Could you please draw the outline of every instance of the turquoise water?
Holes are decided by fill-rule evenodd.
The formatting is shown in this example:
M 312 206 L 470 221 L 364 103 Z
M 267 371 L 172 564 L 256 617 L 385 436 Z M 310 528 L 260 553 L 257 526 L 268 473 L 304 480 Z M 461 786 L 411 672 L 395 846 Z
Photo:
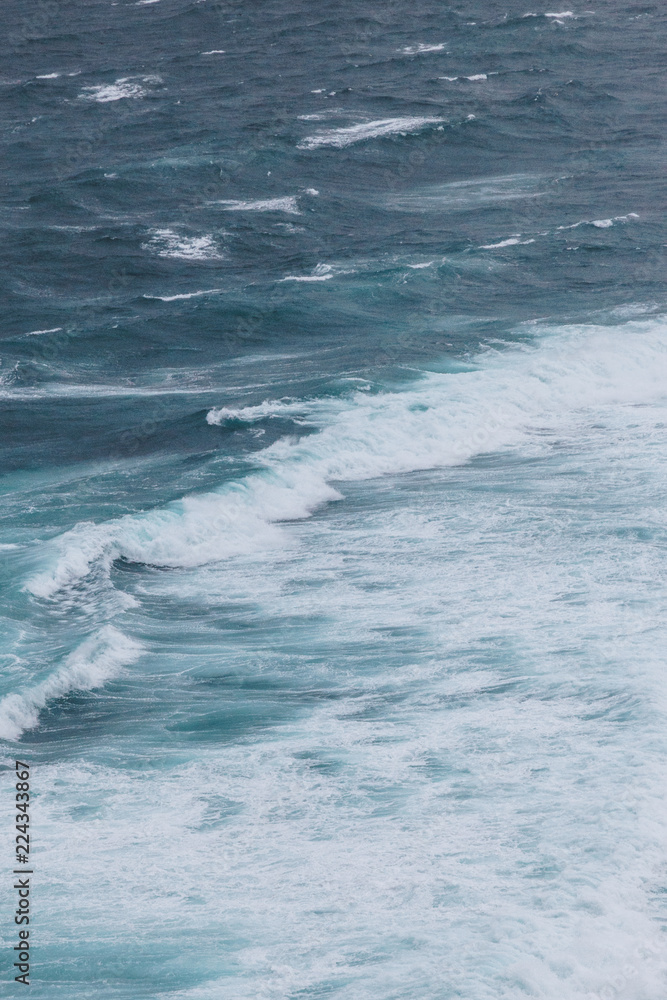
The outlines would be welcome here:
M 462 9 L 435 4 L 250 4 L 161 1 L 4 7 L 3 305 L 0 380 L 3 486 L 0 723 L 4 763 L 2 853 L 11 869 L 14 758 L 32 763 L 32 996 L 72 998 L 486 1000 L 662 1000 L 667 969 L 665 926 L 667 707 L 664 678 L 667 325 L 664 286 L 665 12 L 656 4 L 598 3 L 596 10 L 540 11 L 482 1 Z M 12 990 L 13 913 L 5 906 L 3 976 Z

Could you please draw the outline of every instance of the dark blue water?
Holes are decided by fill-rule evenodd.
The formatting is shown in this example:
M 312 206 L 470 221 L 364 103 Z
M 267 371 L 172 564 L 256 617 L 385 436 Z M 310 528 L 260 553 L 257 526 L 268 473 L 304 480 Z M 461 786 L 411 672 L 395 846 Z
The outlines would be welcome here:
M 442 1000 L 660 999 L 665 995 L 666 715 L 664 672 L 667 322 L 664 278 L 667 13 L 660 4 L 596 3 L 594 11 L 507 4 L 235 2 L 44 3 L 2 9 L 2 303 L 0 375 L 3 581 L 0 733 L 5 749 L 3 857 L 14 856 L 10 780 L 16 755 L 33 763 L 33 995 L 47 998 Z M 0 928 L 7 957 L 15 940 L 8 909 Z

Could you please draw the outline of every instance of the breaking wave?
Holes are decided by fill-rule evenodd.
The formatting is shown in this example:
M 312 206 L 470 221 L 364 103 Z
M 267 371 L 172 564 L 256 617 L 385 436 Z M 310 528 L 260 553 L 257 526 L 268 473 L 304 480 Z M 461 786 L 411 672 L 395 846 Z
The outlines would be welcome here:
M 252 420 L 282 412 L 303 414 L 320 431 L 302 439 L 282 438 L 254 457 L 261 469 L 237 482 L 229 483 L 214 492 L 186 497 L 159 510 L 142 515 L 130 515 L 102 524 L 81 523 L 53 543 L 51 567 L 28 581 L 27 588 L 38 597 L 51 598 L 61 589 L 77 585 L 94 571 L 108 574 L 115 558 L 168 567 L 190 567 L 287 543 L 278 522 L 308 517 L 318 506 L 341 497 L 337 484 L 462 464 L 481 454 L 520 447 L 546 447 L 570 428 L 592 425 L 605 407 L 645 404 L 664 396 L 667 367 L 667 326 L 663 320 L 629 322 L 621 327 L 572 326 L 544 335 L 532 345 L 489 350 L 478 357 L 468 372 L 428 373 L 410 390 L 373 394 L 358 391 L 348 397 L 300 403 L 265 403 L 239 410 L 211 409 L 206 420 L 213 425 L 230 420 Z
M 120 673 L 124 667 L 134 662 L 141 654 L 143 647 L 111 625 L 106 625 L 95 635 L 84 642 L 68 656 L 63 665 L 44 680 L 26 690 L 6 695 L 0 702 L 0 738 L 7 740 L 17 740 L 24 732 L 37 726 L 40 713 L 50 702 L 76 691 L 87 691 L 100 687 Z

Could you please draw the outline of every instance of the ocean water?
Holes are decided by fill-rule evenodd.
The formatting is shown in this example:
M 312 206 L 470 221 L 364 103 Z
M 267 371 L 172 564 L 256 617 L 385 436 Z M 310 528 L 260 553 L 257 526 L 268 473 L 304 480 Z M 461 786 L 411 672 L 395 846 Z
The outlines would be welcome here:
M 663 1000 L 667 990 L 667 686 L 666 682 L 667 298 L 664 285 L 667 13 L 663 4 L 607 0 L 560 11 L 522 0 L 445 3 L 168 0 L 6 3 L 2 4 L 2 291 L 0 404 L 2 435 L 0 737 L 2 741 L 3 979 L 13 996 L 13 788 L 14 758 L 31 762 L 32 997 L 69 1000 L 524 1000 Z

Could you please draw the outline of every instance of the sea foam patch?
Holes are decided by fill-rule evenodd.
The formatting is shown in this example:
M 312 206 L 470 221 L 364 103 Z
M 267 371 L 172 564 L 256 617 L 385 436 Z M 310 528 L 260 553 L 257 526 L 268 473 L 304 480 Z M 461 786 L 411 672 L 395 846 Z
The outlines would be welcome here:
M 287 275 L 280 281 L 311 282 L 321 282 L 329 280 L 334 277 L 334 269 L 332 265 L 324 264 L 318 264 L 314 269 L 312 275 Z M 339 270 L 338 273 L 347 273 Z
M 535 238 L 530 238 L 526 240 L 521 240 L 519 236 L 514 236 L 498 242 L 479 246 L 479 249 L 495 249 L 518 245 L 527 245 L 535 242 Z
M 151 295 L 145 294 L 143 297 L 147 299 L 158 300 L 166 302 L 170 302 L 188 300 L 194 298 L 205 297 L 211 295 L 221 294 L 224 290 L 220 288 L 200 290 L 184 293 L 178 293 L 171 295 Z
M 639 219 L 639 214 L 632 212 L 625 215 L 595 220 L 583 220 L 570 225 L 558 226 L 557 230 L 568 230 L 590 225 L 594 227 L 603 229 L 610 228 L 617 222 L 626 222 L 632 219 Z
M 252 405 L 244 407 L 218 407 L 208 411 L 206 418 L 208 425 L 219 426 L 227 422 L 235 422 L 252 423 L 269 418 L 288 416 L 304 416 L 318 406 L 314 400 L 306 402 L 294 400 L 268 400 L 256 405 Z
M 235 200 L 225 199 L 216 201 L 210 203 L 220 205 L 227 211 L 277 212 L 284 212 L 290 214 L 300 214 L 297 198 L 296 196 L 285 196 L 275 198 L 251 200 Z
M 430 185 L 407 192 L 389 195 L 383 202 L 389 209 L 400 211 L 412 211 L 416 212 L 466 210 L 500 202 L 541 197 L 546 195 L 551 179 L 539 175 L 523 174 L 514 174 L 505 176 L 456 181 L 438 185 Z
M 437 117 L 407 116 L 373 121 L 329 130 L 307 137 L 298 143 L 298 147 L 304 149 L 315 149 L 321 147 L 343 148 L 358 142 L 374 138 L 400 134 L 410 134 L 418 132 L 430 125 L 436 125 L 442 123 L 444 119 Z
M 498 73 L 491 72 L 487 73 L 479 73 L 466 76 L 440 76 L 438 79 L 454 82 L 461 80 L 467 80 L 471 82 L 479 82 L 486 81 L 489 76 L 498 75 Z
M 94 85 L 83 88 L 83 92 L 79 95 L 80 99 L 103 103 L 112 102 L 123 99 L 135 99 L 144 97 L 149 92 L 144 85 L 158 84 L 162 82 L 160 77 L 153 75 L 142 77 L 126 77 L 117 79 L 113 84 Z
M 401 52 L 406 55 L 419 55 L 443 51 L 445 48 L 445 43 L 418 43 L 418 44 L 405 47 L 399 50 Z
M 218 248 L 214 237 L 210 234 L 198 236 L 186 236 L 167 228 L 154 231 L 150 242 L 142 245 L 143 248 L 152 250 L 162 257 L 196 261 L 213 260 L 220 260 L 224 256 Z

